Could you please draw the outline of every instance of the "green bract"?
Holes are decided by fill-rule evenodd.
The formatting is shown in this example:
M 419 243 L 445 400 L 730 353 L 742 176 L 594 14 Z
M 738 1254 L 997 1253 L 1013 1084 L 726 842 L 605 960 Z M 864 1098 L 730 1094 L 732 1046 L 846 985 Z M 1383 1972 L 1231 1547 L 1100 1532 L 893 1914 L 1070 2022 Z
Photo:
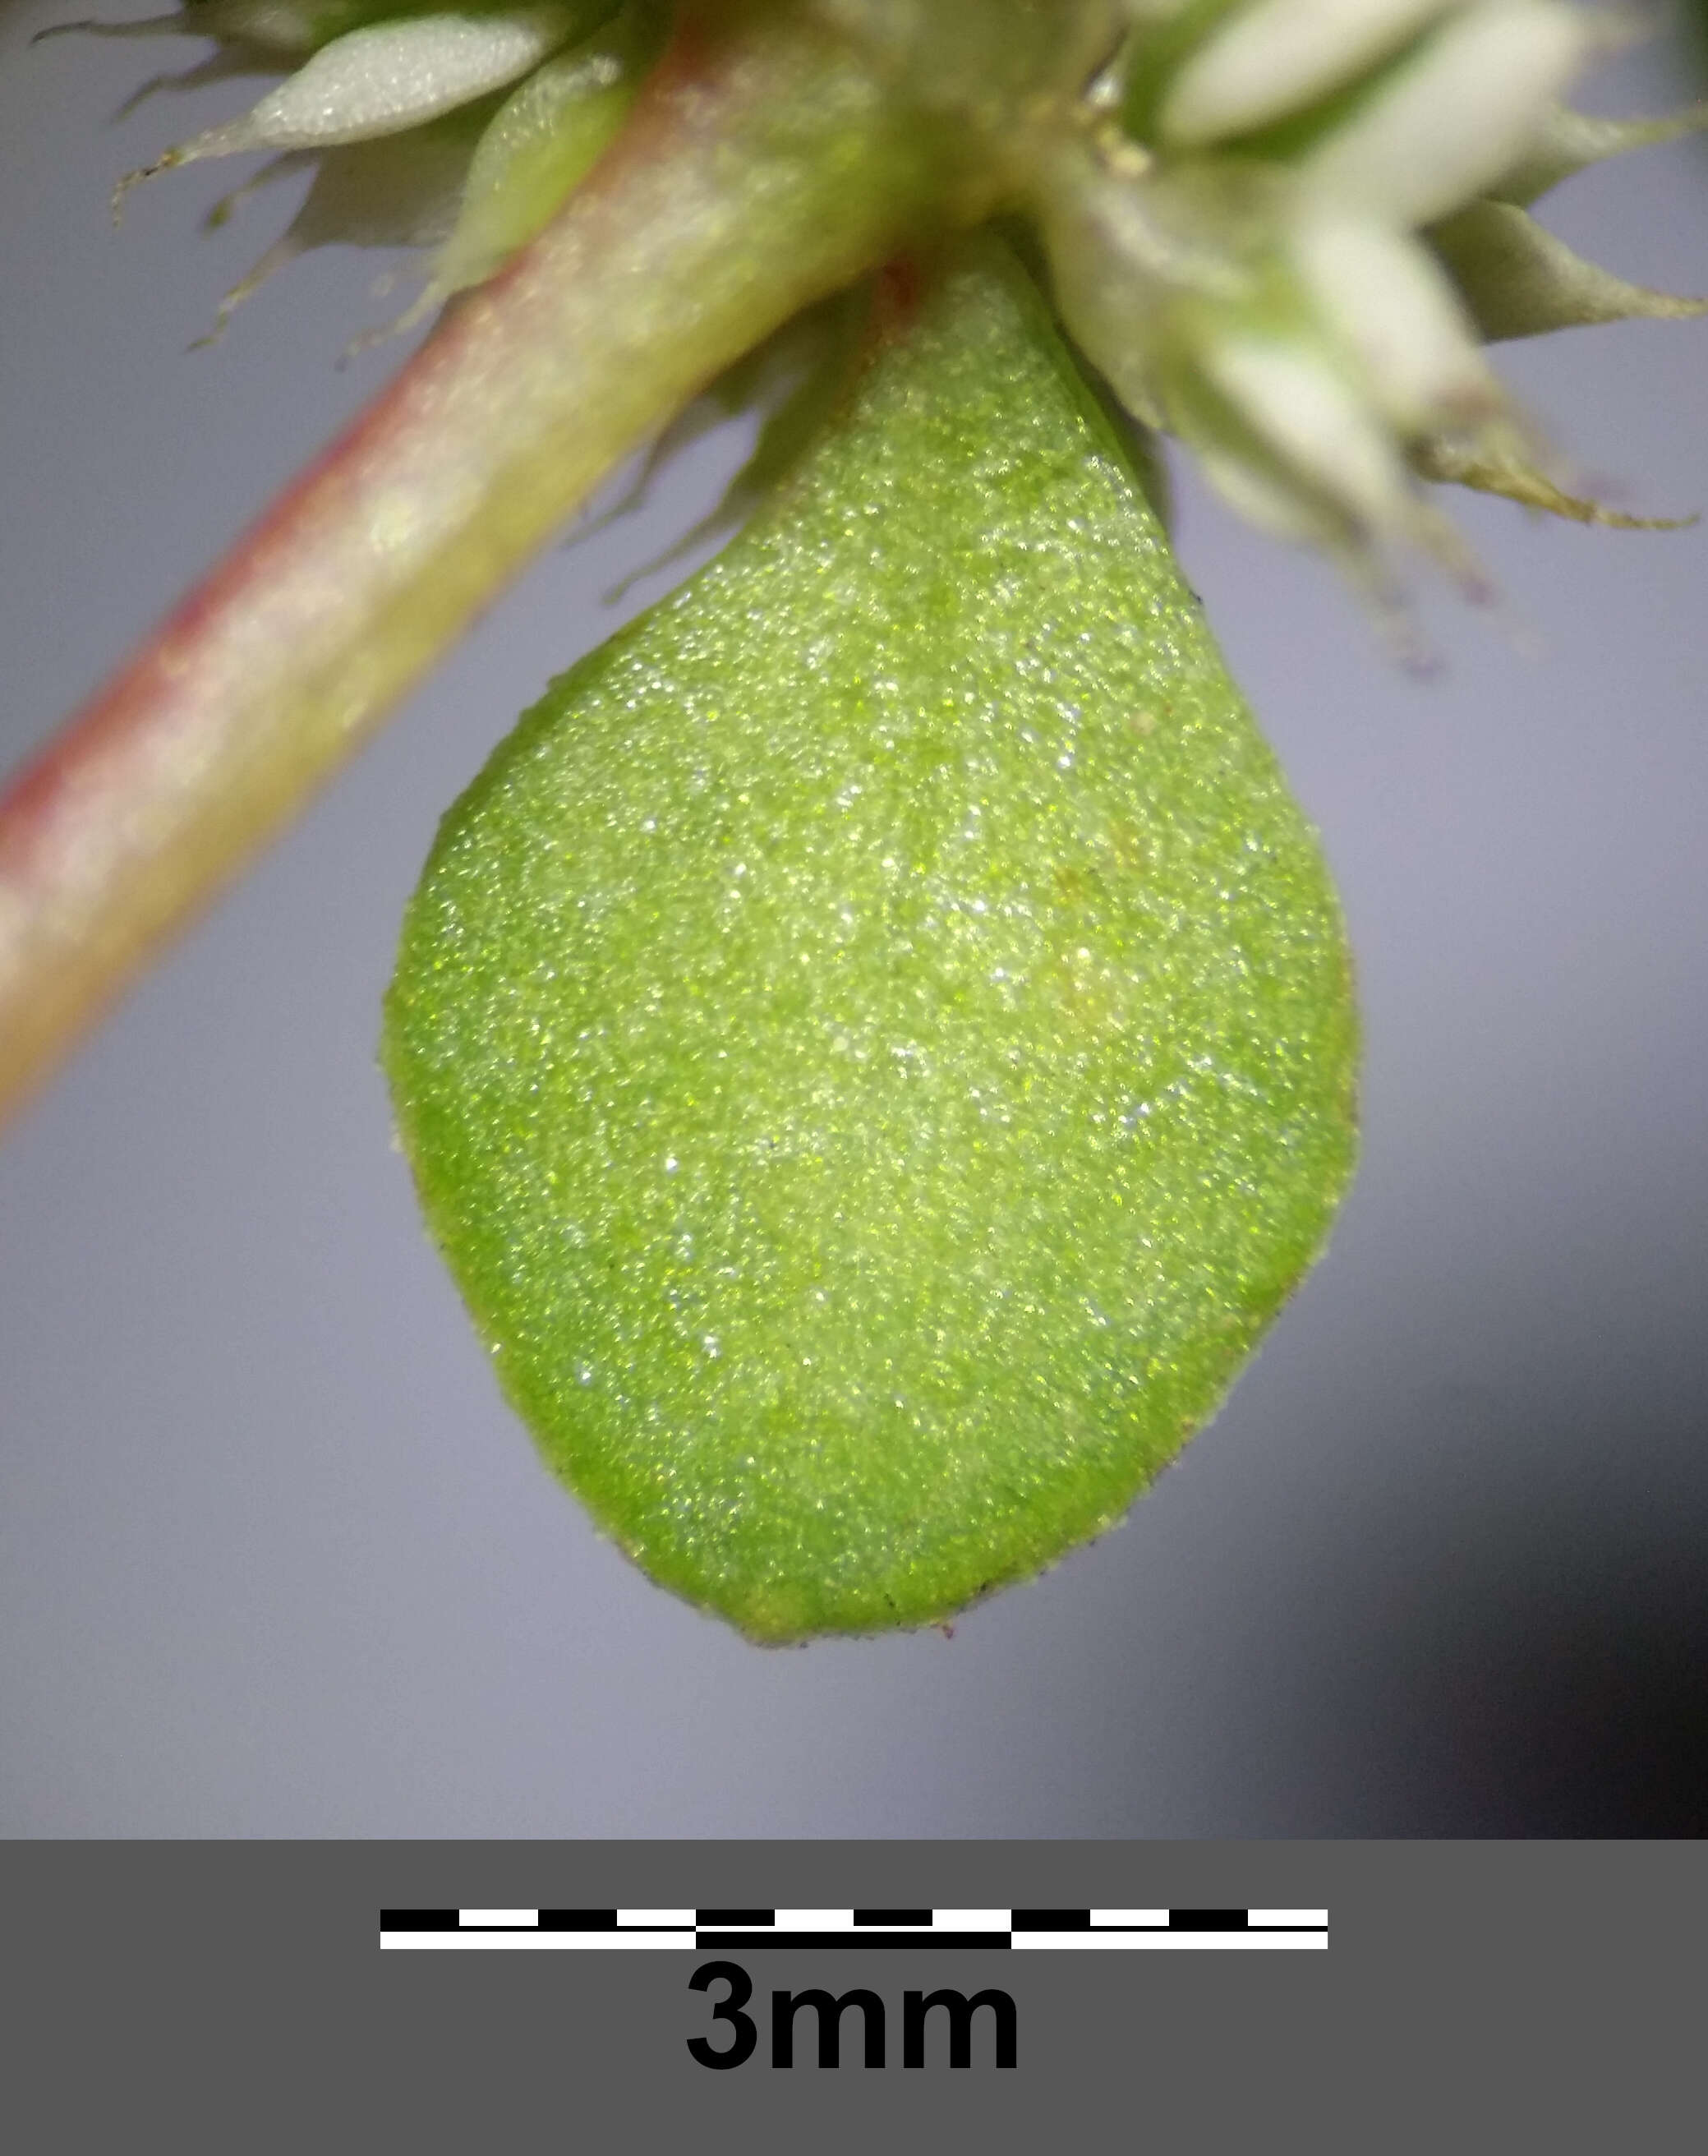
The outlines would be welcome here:
M 825 438 L 741 536 L 695 581 L 558 680 L 446 819 L 406 922 L 383 1045 L 401 1132 L 433 1232 L 547 1460 L 654 1578 L 768 1641 L 936 1621 L 1110 1525 L 1207 1414 L 1321 1245 L 1352 1160 L 1356 1026 L 1339 907 L 1311 834 L 1232 685 L 1108 428 L 1013 259 L 981 242 L 903 307 Z

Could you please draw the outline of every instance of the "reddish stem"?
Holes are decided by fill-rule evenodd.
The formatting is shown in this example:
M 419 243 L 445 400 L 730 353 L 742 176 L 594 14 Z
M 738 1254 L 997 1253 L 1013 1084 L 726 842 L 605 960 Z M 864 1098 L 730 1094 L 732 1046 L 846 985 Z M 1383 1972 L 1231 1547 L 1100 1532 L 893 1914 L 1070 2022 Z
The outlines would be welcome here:
M 800 307 L 849 280 L 911 232 L 946 187 L 940 150 L 843 45 L 786 11 L 758 10 L 720 38 L 680 41 L 644 93 L 625 133 L 553 223 L 504 274 L 460 305 L 375 402 L 286 492 L 0 799 L 0 1120 L 42 1078 L 142 964 L 299 807 L 616 463 L 716 373 Z

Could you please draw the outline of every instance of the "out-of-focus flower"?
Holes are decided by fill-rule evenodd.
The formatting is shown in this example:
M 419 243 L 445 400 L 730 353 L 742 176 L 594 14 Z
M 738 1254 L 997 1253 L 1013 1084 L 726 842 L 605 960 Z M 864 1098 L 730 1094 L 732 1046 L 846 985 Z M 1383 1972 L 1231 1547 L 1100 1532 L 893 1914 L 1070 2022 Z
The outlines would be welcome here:
M 1130 0 L 1125 51 L 1101 85 L 1104 121 L 1060 145 L 1042 171 L 1035 197 L 1057 299 L 1066 325 L 1134 418 L 1189 443 L 1215 487 L 1246 516 L 1278 533 L 1328 547 L 1361 579 L 1381 587 L 1394 547 L 1422 544 L 1474 588 L 1476 572 L 1418 480 L 1454 479 L 1582 519 L 1629 522 L 1566 492 L 1486 362 L 1484 341 L 1630 316 L 1700 313 L 1702 305 L 1631 285 L 1579 259 L 1528 215 L 1529 201 L 1586 164 L 1698 124 L 1697 113 L 1661 123 L 1590 121 L 1560 105 L 1567 85 L 1609 35 L 1605 19 L 1549 0 Z
M 214 208 L 209 223 L 223 223 L 243 198 L 309 164 L 315 181 L 294 222 L 221 305 L 214 330 L 280 265 L 310 248 L 333 244 L 434 248 L 423 294 L 405 320 L 490 274 L 539 230 L 597 160 L 627 116 L 669 13 L 661 0 L 552 0 L 520 8 L 508 0 L 185 0 L 177 14 L 128 23 L 79 23 L 64 28 L 117 36 L 193 35 L 217 40 L 213 59 L 177 76 L 157 77 L 143 90 L 197 86 L 224 75 L 291 70 L 241 116 L 190 137 L 119 183 L 115 211 L 139 182 L 183 164 L 247 152 L 271 152 L 270 161 Z
M 1035 220 L 1063 322 L 1135 422 L 1187 442 L 1221 494 L 1266 529 L 1326 548 L 1367 587 L 1388 589 L 1395 552 L 1422 546 L 1474 589 L 1478 572 L 1423 481 L 1450 479 L 1585 521 L 1634 523 L 1572 492 L 1487 363 L 1487 341 L 1628 316 L 1700 313 L 1701 304 L 1637 287 L 1577 257 L 1529 214 L 1540 193 L 1589 164 L 1702 123 L 1701 110 L 1655 122 L 1589 120 L 1560 103 L 1571 79 L 1615 36 L 1608 17 L 1562 0 L 792 0 L 831 33 L 858 44 L 898 94 L 977 142 L 988 200 L 1013 203 Z M 492 273 L 546 223 L 618 132 L 676 10 L 670 0 L 186 0 L 176 16 L 109 27 L 109 34 L 199 33 L 218 41 L 213 59 L 170 81 L 290 69 L 244 116 L 191 137 L 122 184 L 199 159 L 262 150 L 272 159 L 212 213 L 216 223 L 255 187 L 312 162 L 316 177 L 295 221 L 220 307 L 219 323 L 284 259 L 328 241 L 433 247 L 423 292 L 404 321 Z M 833 374 L 858 311 L 823 316 L 801 347 Z M 814 408 L 810 382 L 790 410 Z

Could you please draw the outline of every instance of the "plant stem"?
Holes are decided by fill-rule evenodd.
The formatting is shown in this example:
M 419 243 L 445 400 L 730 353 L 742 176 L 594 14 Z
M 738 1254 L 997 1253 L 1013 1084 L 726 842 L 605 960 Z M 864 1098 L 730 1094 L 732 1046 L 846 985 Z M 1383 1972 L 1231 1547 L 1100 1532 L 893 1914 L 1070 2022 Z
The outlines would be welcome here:
M 951 185 L 946 149 L 841 42 L 786 9 L 736 9 L 716 36 L 689 20 L 613 150 L 548 229 L 500 277 L 457 306 L 377 401 L 310 467 L 0 799 L 0 1120 L 28 1094 L 161 943 L 284 823 L 619 459 L 718 372 L 800 307 L 839 287 L 913 235 Z

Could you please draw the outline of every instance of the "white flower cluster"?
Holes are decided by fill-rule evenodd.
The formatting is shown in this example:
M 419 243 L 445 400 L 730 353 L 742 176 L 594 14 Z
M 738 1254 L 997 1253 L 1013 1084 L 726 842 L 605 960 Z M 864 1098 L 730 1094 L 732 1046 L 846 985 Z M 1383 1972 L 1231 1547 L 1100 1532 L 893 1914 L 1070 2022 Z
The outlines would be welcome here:
M 1589 121 L 1559 102 L 1572 76 L 1613 35 L 1608 16 L 1564 0 L 795 0 L 938 126 L 958 126 L 995 176 L 984 201 L 1019 201 L 1040 228 L 1060 316 L 1135 421 L 1184 439 L 1224 497 L 1269 530 L 1324 547 L 1379 593 L 1397 547 L 1424 545 L 1473 588 L 1477 572 L 1421 481 L 1454 479 L 1585 521 L 1632 522 L 1567 492 L 1486 362 L 1485 341 L 1628 316 L 1700 312 L 1700 305 L 1634 286 L 1578 258 L 1528 215 L 1531 200 L 1596 160 L 1702 123 L 1700 111 L 1654 123 Z M 244 151 L 273 157 L 214 216 L 273 177 L 313 162 L 315 181 L 293 225 L 221 307 L 220 320 L 284 259 L 326 241 L 436 246 L 425 291 L 406 320 L 490 274 L 548 220 L 619 128 L 676 11 L 668 0 L 185 0 L 177 15 L 107 33 L 193 33 L 218 41 L 213 58 L 173 80 L 197 84 L 223 74 L 291 71 L 244 115 L 170 149 L 148 172 Z
M 1100 90 L 1104 121 L 1062 145 L 1041 172 L 1036 202 L 1059 309 L 1069 330 L 1134 418 L 1189 443 L 1213 483 L 1241 512 L 1274 531 L 1326 547 L 1364 580 L 1378 583 L 1393 545 L 1423 543 L 1473 586 L 1476 573 L 1418 479 L 1454 477 L 1568 514 L 1621 521 L 1564 494 L 1546 473 L 1485 357 L 1484 336 L 1526 333 L 1631 314 L 1698 311 L 1695 305 L 1633 287 L 1580 260 L 1530 218 L 1523 205 L 1557 180 L 1598 158 L 1691 124 L 1589 122 L 1561 107 L 1560 94 L 1608 33 L 1607 20 L 1552 0 L 1126 0 L 1131 33 Z
M 64 27 L 108 35 L 189 34 L 218 41 L 212 60 L 144 87 L 196 86 L 230 74 L 289 72 L 244 115 L 190 138 L 120 182 L 114 208 L 139 181 L 188 162 L 247 152 L 271 152 L 271 162 L 215 208 L 211 222 L 222 223 L 246 194 L 310 162 L 315 180 L 292 225 L 222 304 L 215 334 L 233 309 L 286 260 L 318 244 L 434 247 L 426 288 L 405 321 L 491 273 L 547 221 L 622 126 L 669 16 L 662 0 L 544 0 L 519 7 L 499 0 L 186 0 L 177 15 L 130 23 L 79 23 Z

